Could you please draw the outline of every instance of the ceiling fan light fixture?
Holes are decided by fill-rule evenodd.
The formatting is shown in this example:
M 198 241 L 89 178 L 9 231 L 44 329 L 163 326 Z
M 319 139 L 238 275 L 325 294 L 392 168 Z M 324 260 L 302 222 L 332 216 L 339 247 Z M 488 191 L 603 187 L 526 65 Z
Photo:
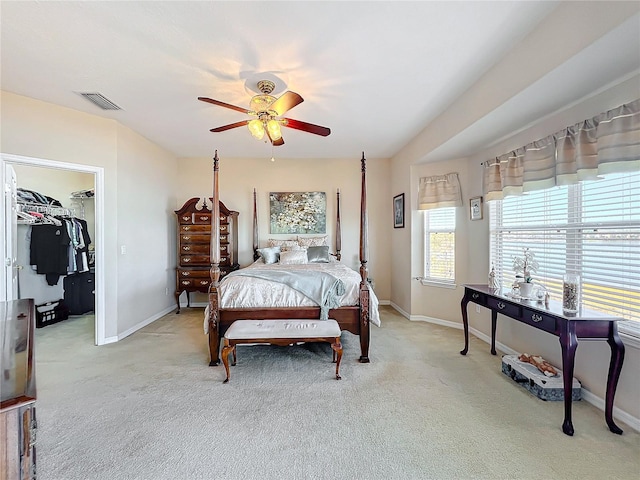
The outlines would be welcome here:
M 255 119 L 248 122 L 247 126 L 249 130 L 253 137 L 259 140 L 263 138 L 265 131 L 262 121 L 258 119 Z
M 278 140 L 282 137 L 280 125 L 278 121 L 273 119 L 271 119 L 266 122 L 266 126 L 269 134 L 269 136 L 273 141 Z
M 250 109 L 256 113 L 265 112 L 267 111 L 269 106 L 275 102 L 276 98 L 270 95 L 264 94 L 253 96 L 250 102 Z

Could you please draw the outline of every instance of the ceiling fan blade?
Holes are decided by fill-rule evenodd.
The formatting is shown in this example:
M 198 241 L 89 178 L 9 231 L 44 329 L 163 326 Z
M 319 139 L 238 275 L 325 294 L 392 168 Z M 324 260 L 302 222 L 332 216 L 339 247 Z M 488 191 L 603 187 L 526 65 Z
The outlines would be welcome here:
M 216 133 L 247 125 L 250 120 L 246 120 L 238 122 L 211 129 L 209 130 L 212 132 Z
M 277 116 L 281 116 L 289 110 L 296 106 L 304 101 L 302 97 L 298 94 L 294 92 L 287 91 L 271 104 L 268 109 L 276 112 Z
M 286 118 L 282 119 L 282 125 L 286 127 L 295 129 L 318 135 L 323 136 L 327 136 L 332 132 L 329 128 L 297 120 Z
M 241 113 L 250 114 L 250 111 L 244 108 L 236 106 L 223 102 L 209 98 L 205 97 L 198 97 L 198 100 L 200 100 L 204 102 L 210 103 L 214 105 L 220 106 L 241 112 Z

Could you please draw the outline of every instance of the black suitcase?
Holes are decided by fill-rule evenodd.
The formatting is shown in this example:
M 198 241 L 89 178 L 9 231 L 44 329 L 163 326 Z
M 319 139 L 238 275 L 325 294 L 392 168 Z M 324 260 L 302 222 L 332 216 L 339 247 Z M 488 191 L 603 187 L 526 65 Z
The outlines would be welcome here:
M 64 280 L 64 300 L 69 310 L 69 315 L 81 315 L 93 311 L 95 307 L 95 273 L 85 272 L 66 276 Z

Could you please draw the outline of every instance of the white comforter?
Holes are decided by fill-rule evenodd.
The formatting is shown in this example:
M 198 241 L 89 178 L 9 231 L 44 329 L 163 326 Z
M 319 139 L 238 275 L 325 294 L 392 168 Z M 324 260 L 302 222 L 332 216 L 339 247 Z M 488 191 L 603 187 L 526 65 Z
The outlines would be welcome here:
M 312 300 L 296 290 L 286 285 L 258 278 L 243 276 L 234 276 L 223 279 L 220 283 L 220 308 L 257 308 L 266 306 L 278 307 L 317 306 Z M 345 287 L 345 292 L 340 301 L 341 306 L 357 305 L 359 298 L 359 286 L 361 279 L 359 273 L 344 265 L 335 261 L 328 263 L 311 263 L 296 265 L 264 264 L 261 259 L 245 268 L 258 269 L 289 269 L 297 271 L 306 271 L 313 270 L 326 272 L 341 280 Z M 380 326 L 380 320 L 378 308 L 378 300 L 374 292 L 370 288 L 370 319 L 373 324 Z M 205 314 L 205 330 L 208 326 Z

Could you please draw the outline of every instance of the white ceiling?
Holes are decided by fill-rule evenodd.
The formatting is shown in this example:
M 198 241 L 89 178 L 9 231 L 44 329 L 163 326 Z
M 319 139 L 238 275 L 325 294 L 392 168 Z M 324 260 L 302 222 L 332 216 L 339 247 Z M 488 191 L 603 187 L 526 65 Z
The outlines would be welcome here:
M 557 2 L 188 2 L 1 2 L 1 86 L 4 90 L 116 120 L 179 157 L 210 157 L 216 148 L 226 157 L 271 157 L 271 147 L 252 138 L 245 127 L 213 134 L 208 129 L 247 119 L 245 114 L 197 101 L 199 95 L 247 108 L 256 81 L 265 78 L 278 80 L 277 97 L 287 89 L 299 93 L 305 101 L 287 113 L 287 117 L 329 127 L 333 131 L 327 138 L 283 128 L 284 146 L 274 148 L 277 158 L 352 158 L 365 149 L 369 158 L 391 158 L 556 8 Z M 487 119 L 488 130 L 478 123 L 469 134 L 476 146 L 497 140 L 504 132 L 496 128 L 496 118 Z M 80 96 L 76 92 L 100 92 L 124 110 L 103 111 Z M 444 145 L 439 157 L 465 152 Z

